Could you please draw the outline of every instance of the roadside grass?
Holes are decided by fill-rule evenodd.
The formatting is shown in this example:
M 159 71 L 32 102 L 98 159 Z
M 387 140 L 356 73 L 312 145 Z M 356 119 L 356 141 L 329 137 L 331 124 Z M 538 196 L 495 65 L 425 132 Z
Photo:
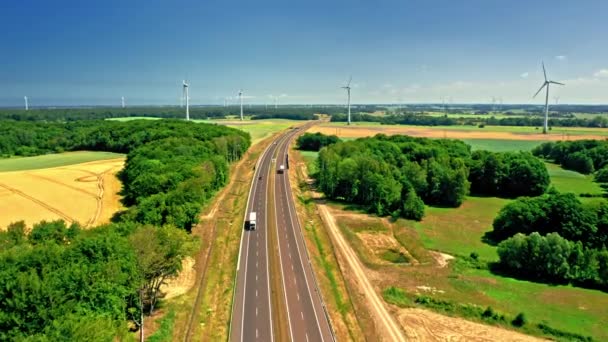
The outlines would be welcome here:
M 4 159 L 0 159 L 0 172 L 31 170 L 56 167 L 84 163 L 94 161 L 122 158 L 126 156 L 123 154 L 108 152 L 82 151 L 78 151 L 76 152 L 69 152 L 43 155 L 31 157 L 13 157 Z
M 169 342 L 173 340 L 173 333 L 175 322 L 176 315 L 175 310 L 169 308 L 169 312 L 157 321 L 161 326 L 154 333 L 147 338 L 147 342 Z

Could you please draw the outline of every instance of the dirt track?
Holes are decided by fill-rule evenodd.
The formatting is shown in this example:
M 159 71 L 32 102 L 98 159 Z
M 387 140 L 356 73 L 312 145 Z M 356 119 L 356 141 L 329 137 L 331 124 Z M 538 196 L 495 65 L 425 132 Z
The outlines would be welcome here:
M 359 286 L 358 291 L 365 293 L 365 297 L 369 300 L 369 307 L 373 312 L 372 316 L 377 321 L 376 325 L 382 333 L 382 336 L 378 336 L 380 340 L 391 341 L 405 341 L 402 331 L 388 311 L 383 302 L 374 289 L 366 275 L 364 269 L 355 253 L 344 239 L 332 216 L 325 205 L 319 204 L 318 209 L 328 229 L 334 245 L 338 247 L 339 251 L 345 258 L 348 265 L 359 281 L 357 285 Z

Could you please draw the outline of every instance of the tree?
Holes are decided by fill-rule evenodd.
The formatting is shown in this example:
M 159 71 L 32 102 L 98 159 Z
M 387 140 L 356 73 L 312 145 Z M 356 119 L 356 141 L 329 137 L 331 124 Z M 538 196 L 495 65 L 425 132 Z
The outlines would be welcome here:
M 138 323 L 143 335 L 143 317 L 145 308 L 151 316 L 156 305 L 161 287 L 168 279 L 175 276 L 181 271 L 183 259 L 193 253 L 197 247 L 196 239 L 183 230 L 170 226 L 165 226 L 157 228 L 149 225 L 145 225 L 138 228 L 128 237 L 136 257 L 138 270 L 141 275 L 138 292 L 139 312 L 140 317 Z

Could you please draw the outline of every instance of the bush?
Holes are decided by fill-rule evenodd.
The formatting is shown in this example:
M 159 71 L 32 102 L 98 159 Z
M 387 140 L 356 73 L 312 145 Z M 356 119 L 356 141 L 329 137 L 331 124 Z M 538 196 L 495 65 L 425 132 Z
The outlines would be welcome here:
M 524 313 L 519 313 L 512 322 L 511 322 L 513 326 L 518 327 L 523 327 L 527 322 L 527 320 Z

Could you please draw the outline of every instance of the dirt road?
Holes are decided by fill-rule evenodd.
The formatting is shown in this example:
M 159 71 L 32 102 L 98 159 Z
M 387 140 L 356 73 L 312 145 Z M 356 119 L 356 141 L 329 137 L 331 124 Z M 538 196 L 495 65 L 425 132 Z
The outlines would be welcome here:
M 379 338 L 388 341 L 406 341 L 400 326 L 393 318 L 385 306 L 383 301 L 378 295 L 367 277 L 363 268 L 356 254 L 344 239 L 332 216 L 325 205 L 319 204 L 318 208 L 333 241 L 334 245 L 338 247 L 338 250 L 344 257 L 355 276 L 360 281 L 356 284 L 360 287 L 357 291 L 365 293 L 365 297 L 369 300 L 369 308 L 373 311 L 372 316 L 377 321 L 376 325 L 382 334 Z

